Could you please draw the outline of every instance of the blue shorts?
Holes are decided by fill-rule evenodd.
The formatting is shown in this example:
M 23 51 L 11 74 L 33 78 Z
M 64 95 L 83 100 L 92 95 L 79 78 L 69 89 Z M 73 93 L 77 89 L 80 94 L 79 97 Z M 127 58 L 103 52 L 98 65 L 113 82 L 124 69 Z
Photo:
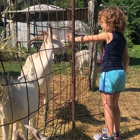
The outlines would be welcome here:
M 123 92 L 125 89 L 126 76 L 124 70 L 114 70 L 107 72 L 103 72 L 100 77 L 99 86 L 99 91 L 101 92 L 108 93 Z

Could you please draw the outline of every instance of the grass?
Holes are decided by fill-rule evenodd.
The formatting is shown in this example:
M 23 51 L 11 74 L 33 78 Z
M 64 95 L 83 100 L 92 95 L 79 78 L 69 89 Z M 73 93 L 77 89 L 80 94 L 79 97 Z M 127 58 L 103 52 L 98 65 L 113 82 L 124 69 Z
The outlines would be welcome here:
M 127 74 L 127 82 L 131 82 L 129 83 L 132 84 L 132 85 L 138 83 L 136 82 L 140 83 L 140 81 L 138 77 L 137 76 L 139 75 L 140 71 L 140 45 L 135 45 L 134 48 L 130 48 L 128 49 L 130 58 L 130 61 Z
M 0 75 L 7 75 L 15 77 L 19 76 L 20 74 L 21 69 L 25 62 L 26 61 L 19 61 L 21 62 L 17 61 L 14 61 L 10 62 L 3 62 L 3 67 L 1 62 L 0 69 Z M 70 63 L 68 62 L 60 62 L 62 63 L 54 64 L 53 65 L 51 71 L 51 72 L 56 74 L 60 74 L 60 73 L 65 75 L 66 74 L 70 74 L 71 70 Z M 4 70 L 3 68 L 4 65 Z
M 132 48 L 130 48 L 128 49 L 130 57 L 130 62 L 129 66 L 130 68 L 134 68 L 136 69 L 140 67 L 140 45 L 136 45 Z M 4 66 L 8 74 L 9 72 L 9 75 L 14 76 L 18 76 L 21 70 L 21 66 L 25 63 L 25 61 L 21 61 L 21 63 L 17 62 L 19 61 L 14 61 L 12 62 L 4 62 Z M 65 74 L 65 69 L 68 69 L 69 73 L 71 70 L 70 64 L 69 62 L 65 63 L 66 62 L 60 62 L 62 63 L 54 64 L 53 63 L 52 72 L 56 72 L 56 70 L 58 74 L 60 70 L 62 74 Z M 1 65 L 0 67 L 0 72 L 1 76 L 3 72 L 3 69 Z
M 128 49 L 130 58 L 130 63 L 128 69 L 127 74 L 126 91 L 123 93 L 121 95 L 119 105 L 120 103 L 121 117 L 121 124 L 120 129 L 123 140 L 127 140 L 140 139 L 140 135 L 138 132 L 140 129 L 140 119 L 139 114 L 140 112 L 137 110 L 140 110 L 140 93 L 139 95 L 140 89 L 140 81 L 139 77 L 140 73 L 140 45 L 136 45 L 132 48 L 130 48 Z M 84 104 L 89 108 L 93 108 L 90 111 L 91 114 L 94 114 L 94 110 L 101 112 L 103 111 L 101 103 L 100 94 L 97 96 L 98 91 L 96 92 L 92 92 L 92 94 L 90 93 L 87 98 L 94 102 L 90 106 L 88 102 Z M 90 134 L 97 133 L 101 133 L 101 129 L 106 126 L 104 126 L 104 122 L 102 123 L 100 122 L 104 121 L 104 117 L 100 116 L 95 116 L 94 119 L 96 119 L 97 125 L 96 123 L 89 126 L 90 128 L 89 132 L 86 133 L 89 133 L 90 131 Z M 96 99 L 99 102 L 94 103 Z
M 72 73 L 71 72 L 70 62 L 59 62 L 61 63 L 53 64 L 52 67 L 51 71 L 56 74 L 60 74 L 60 73 L 64 75 Z
M 16 77 L 20 75 L 21 68 L 20 63 L 17 62 L 19 61 L 14 61 L 10 62 L 4 62 L 4 69 L 5 69 L 4 71 L 1 63 L 0 68 L 0 75 L 7 75 L 11 76 Z M 24 62 L 21 62 L 21 64 L 22 66 Z
M 139 67 L 140 65 L 140 45 L 136 45 L 132 48 L 130 48 L 128 49 L 130 58 L 130 62 L 129 66 L 132 67 L 130 66 Z

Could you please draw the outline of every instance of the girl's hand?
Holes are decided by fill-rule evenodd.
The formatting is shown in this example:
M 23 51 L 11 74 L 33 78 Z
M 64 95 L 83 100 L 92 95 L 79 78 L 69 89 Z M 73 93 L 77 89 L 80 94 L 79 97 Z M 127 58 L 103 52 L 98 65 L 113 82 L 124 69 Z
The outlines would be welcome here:
M 72 42 L 72 34 L 71 33 L 67 33 L 66 36 L 66 40 Z

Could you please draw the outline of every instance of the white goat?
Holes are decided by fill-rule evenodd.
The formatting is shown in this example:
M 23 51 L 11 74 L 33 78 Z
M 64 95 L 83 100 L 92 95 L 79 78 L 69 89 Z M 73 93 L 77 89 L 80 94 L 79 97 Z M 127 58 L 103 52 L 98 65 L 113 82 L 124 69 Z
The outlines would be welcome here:
M 24 125 L 29 123 L 28 122 L 29 119 L 34 128 L 36 124 L 36 115 L 38 108 L 38 88 L 37 83 L 35 80 L 33 83 L 32 79 L 33 81 L 32 77 L 28 76 L 25 78 L 29 80 L 25 80 L 24 78 L 19 79 L 14 79 L 0 78 L 0 85 L 1 83 L 0 90 L 0 115 L 2 127 L 2 130 L 3 140 L 8 140 L 9 126 L 8 122 L 9 123 L 15 122 L 13 126 L 13 131 L 17 130 L 17 122 L 15 121 L 19 121 L 20 122 L 22 127 L 23 134 L 27 139 L 27 130 L 24 126 Z M 29 72 L 29 75 L 32 75 L 32 68 Z M 28 117 L 29 113 L 30 115 L 28 119 Z M 13 137 L 12 137 L 12 140 L 15 138 Z
M 89 59 L 90 61 L 91 54 L 89 50 L 82 50 L 80 51 L 75 54 L 76 64 L 75 68 L 79 70 L 80 74 L 82 74 L 82 67 L 84 63 L 89 64 Z M 101 58 L 100 54 L 98 51 L 97 54 L 97 63 Z
M 44 102 L 45 106 L 45 115 L 46 119 L 48 115 L 48 111 L 49 105 L 48 107 L 51 91 L 50 83 L 51 81 L 51 68 L 53 63 L 53 59 L 52 55 L 55 53 L 61 53 L 66 51 L 67 49 L 63 46 L 62 42 L 59 41 L 57 36 L 53 35 L 52 36 L 52 31 L 50 26 L 48 33 L 44 31 L 40 31 L 45 35 L 41 35 L 33 38 L 31 41 L 36 40 L 43 40 L 43 42 L 39 52 L 35 54 L 29 56 L 26 61 L 23 67 L 21 72 L 21 76 L 18 78 L 28 75 L 28 71 L 30 70 L 30 67 L 33 67 L 33 73 L 35 74 L 31 75 L 35 78 L 33 79 L 37 79 L 39 84 L 39 88 L 40 92 L 45 94 Z

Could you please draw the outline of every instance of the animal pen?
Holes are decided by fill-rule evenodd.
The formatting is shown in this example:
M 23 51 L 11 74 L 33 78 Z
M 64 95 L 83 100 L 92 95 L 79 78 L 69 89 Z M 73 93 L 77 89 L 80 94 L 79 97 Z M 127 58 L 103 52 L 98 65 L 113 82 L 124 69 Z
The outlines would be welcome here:
M 75 43 L 73 40 L 72 44 L 61 42 L 65 39 L 66 33 L 71 32 L 75 35 L 84 35 L 98 32 L 97 19 L 97 15 L 92 13 L 98 13 L 96 2 L 90 1 L 88 7 L 81 9 L 74 9 L 75 5 L 74 0 L 72 2 L 72 7 L 68 9 L 56 6 L 47 3 L 43 5 L 39 4 L 29 7 L 29 0 L 26 4 L 27 8 L 23 10 L 11 9 L 12 2 L 7 5 L 6 10 L 2 13 L 5 29 L 1 37 L 6 38 L 1 44 L 7 43 L 7 47 L 11 47 L 10 52 L 5 50 L 5 55 L 3 52 L 0 59 L 1 61 L 2 77 L 0 90 L 1 92 L 0 97 L 1 107 L 3 107 L 4 116 L 8 115 L 1 123 L 0 127 L 4 127 L 4 132 L 0 131 L 0 139 L 2 139 L 3 134 L 7 133 L 4 140 L 11 139 L 12 135 L 13 126 L 19 122 L 26 123 L 21 121 L 27 119 L 28 119 L 28 123 L 34 113 L 37 119 L 35 128 L 50 140 L 64 140 L 73 139 L 73 135 L 72 131 L 76 128 L 75 120 L 77 116 L 83 116 L 85 112 L 83 112 L 82 108 L 78 108 L 77 104 L 86 96 L 88 89 L 94 89 L 97 75 L 95 72 L 97 68 L 96 58 L 90 65 L 91 69 L 93 64 L 94 67 L 89 75 L 89 66 L 84 67 L 82 76 L 75 72 Z M 49 40 L 49 34 L 52 45 L 52 48 L 45 49 L 45 54 L 48 54 L 49 49 L 52 49 L 51 54 L 69 53 L 71 59 L 66 62 L 62 62 L 57 64 L 52 63 L 52 56 L 45 56 L 46 60 L 42 60 L 40 54 L 44 51 L 40 47 L 44 43 L 48 44 L 51 42 L 44 42 Z M 43 77 L 37 77 L 41 72 L 36 70 L 36 64 L 38 63 L 38 59 L 46 66 L 50 73 L 43 72 L 46 68 L 42 66 L 42 69 Z M 92 52 L 92 57 L 95 58 L 97 50 L 97 44 L 89 43 L 89 48 Z M 42 87 L 39 85 L 42 78 L 46 84 L 47 89 L 45 89 L 46 93 L 42 92 Z M 22 68 L 27 60 L 30 62 L 27 66 L 29 71 L 25 74 Z M 12 92 L 20 92 L 25 94 L 25 90 L 27 91 L 25 96 L 22 96 L 22 99 Z M 16 117 L 23 113 L 22 109 L 25 103 L 27 108 L 23 110 L 29 115 L 23 114 L 21 118 Z M 29 41 L 35 37 L 37 37 L 32 46 Z M 57 45 L 56 49 L 54 40 L 62 47 L 60 51 Z M 32 139 L 32 135 L 28 132 L 28 139 Z M 91 77 L 93 85 L 88 85 Z M 38 94 L 38 99 L 34 98 L 36 91 Z M 9 134 L 6 127 L 10 124 Z M 40 39 L 43 34 L 47 38 Z M 34 51 L 34 47 L 39 47 L 37 51 Z M 80 23 L 78 29 L 75 23 Z M 84 23 L 88 23 L 89 30 L 86 29 L 87 25 Z M 44 98 L 48 98 L 44 105 Z M 35 109 L 31 113 L 31 106 Z M 18 130 L 25 129 L 20 126 Z M 24 28 L 18 28 L 24 24 Z M 28 67 L 31 63 L 32 65 L 29 70 Z M 7 93 L 7 97 L 3 97 L 4 94 Z M 18 108 L 18 100 L 21 108 Z M 15 52 L 11 48 L 16 48 Z M 45 31 L 40 33 L 38 30 Z M 17 4 L 15 0 L 15 8 Z M 90 10 L 94 8 L 94 12 Z M 9 71 L 7 67 L 11 67 Z M 36 56 L 38 58 L 36 63 Z M 22 73 L 21 77 L 18 76 Z M 21 51 L 22 49 L 27 51 Z M 32 77 L 29 77 L 31 73 Z M 17 99 L 14 99 L 16 95 Z M 78 111 L 78 114 L 75 112 Z

